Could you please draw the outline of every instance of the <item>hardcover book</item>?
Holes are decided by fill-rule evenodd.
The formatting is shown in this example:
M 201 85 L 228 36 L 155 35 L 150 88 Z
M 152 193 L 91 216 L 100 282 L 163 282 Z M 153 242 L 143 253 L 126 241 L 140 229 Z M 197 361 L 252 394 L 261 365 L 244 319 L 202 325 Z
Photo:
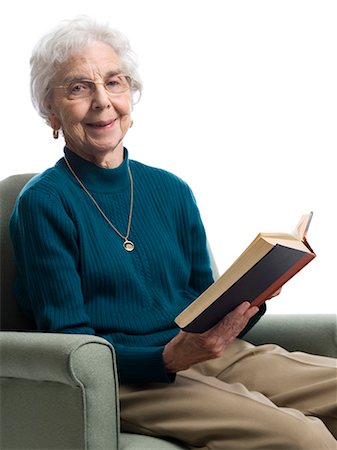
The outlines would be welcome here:
M 248 301 L 253 305 L 259 306 L 271 297 L 289 280 L 317 256 L 309 245 L 306 237 L 313 213 L 302 215 L 294 233 L 259 233 L 257 236 L 221 277 L 217 280 L 184 310 L 175 319 L 176 324 L 185 331 L 202 333 L 211 328 L 227 314 L 244 301 Z

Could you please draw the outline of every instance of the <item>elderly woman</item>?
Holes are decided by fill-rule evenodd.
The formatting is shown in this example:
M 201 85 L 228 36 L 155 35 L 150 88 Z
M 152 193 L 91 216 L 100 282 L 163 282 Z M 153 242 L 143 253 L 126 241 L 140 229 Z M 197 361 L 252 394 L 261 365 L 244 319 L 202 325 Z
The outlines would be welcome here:
M 189 334 L 176 328 L 174 318 L 213 281 L 203 225 L 191 190 L 182 180 L 171 174 L 130 159 L 122 140 L 133 123 L 131 117 L 134 100 L 142 88 L 135 61 L 127 40 L 119 33 L 85 18 L 79 18 L 62 24 L 38 43 L 31 58 L 31 89 L 33 101 L 40 114 L 51 128 L 55 140 L 61 133 L 65 140 L 64 155 L 55 165 L 30 181 L 20 194 L 11 219 L 11 232 L 18 266 L 17 299 L 24 312 L 34 320 L 38 329 L 52 332 L 96 334 L 110 342 L 116 350 L 120 384 L 122 430 L 175 438 L 191 448 L 216 449 L 335 449 L 337 432 L 336 415 L 336 362 L 332 359 L 302 354 L 290 354 L 275 345 L 255 347 L 240 338 L 265 312 L 245 302 L 204 334 Z

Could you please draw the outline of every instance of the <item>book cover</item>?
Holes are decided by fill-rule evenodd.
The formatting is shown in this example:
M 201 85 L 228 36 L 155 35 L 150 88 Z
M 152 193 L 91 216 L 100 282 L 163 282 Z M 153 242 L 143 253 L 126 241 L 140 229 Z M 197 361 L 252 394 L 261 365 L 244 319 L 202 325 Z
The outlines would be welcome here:
M 213 326 L 227 314 L 244 301 L 248 301 L 253 305 L 259 306 L 296 274 L 316 256 L 306 240 L 306 236 L 312 216 L 311 212 L 309 215 L 302 216 L 294 235 L 283 233 L 260 233 L 226 272 L 207 289 L 175 319 L 177 325 L 185 331 L 203 333 Z

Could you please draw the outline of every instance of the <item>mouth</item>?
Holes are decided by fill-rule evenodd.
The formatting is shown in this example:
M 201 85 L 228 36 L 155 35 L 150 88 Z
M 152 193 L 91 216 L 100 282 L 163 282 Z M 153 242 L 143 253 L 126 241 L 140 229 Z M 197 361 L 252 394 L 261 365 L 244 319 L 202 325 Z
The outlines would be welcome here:
M 117 117 L 116 119 L 104 121 L 91 122 L 86 124 L 89 127 L 95 129 L 105 129 L 110 128 L 114 125 L 117 120 Z

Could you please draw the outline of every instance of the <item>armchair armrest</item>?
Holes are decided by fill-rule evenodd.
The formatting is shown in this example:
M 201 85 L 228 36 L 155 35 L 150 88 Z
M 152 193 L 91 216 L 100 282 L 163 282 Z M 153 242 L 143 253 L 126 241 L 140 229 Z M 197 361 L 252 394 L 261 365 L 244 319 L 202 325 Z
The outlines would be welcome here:
M 315 354 L 319 354 L 324 356 L 337 357 L 337 317 L 333 314 L 265 314 L 260 320 L 244 337 L 244 339 L 256 345 L 267 343 L 274 343 L 280 345 L 290 351 L 302 351 Z
M 46 333 L 0 332 L 1 363 L 0 367 L 1 385 L 1 448 L 30 449 L 100 449 L 105 450 L 118 448 L 119 424 L 118 384 L 113 349 L 108 342 L 96 336 Z

